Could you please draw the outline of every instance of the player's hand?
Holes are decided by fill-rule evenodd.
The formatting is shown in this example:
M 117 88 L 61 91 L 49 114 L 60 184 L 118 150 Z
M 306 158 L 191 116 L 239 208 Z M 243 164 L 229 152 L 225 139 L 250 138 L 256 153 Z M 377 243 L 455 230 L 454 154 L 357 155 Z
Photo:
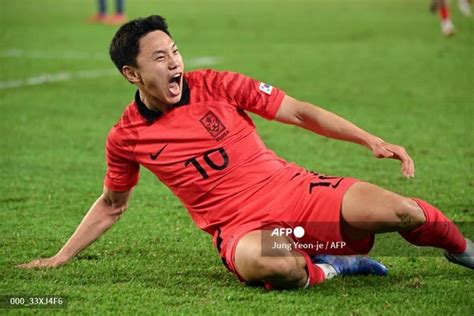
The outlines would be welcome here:
M 24 269 L 41 268 L 54 268 L 59 267 L 67 263 L 67 261 L 61 259 L 57 256 L 52 256 L 54 257 L 47 258 L 43 258 L 34 260 L 28 263 L 21 264 L 16 266 L 18 268 Z
M 405 148 L 400 146 L 388 143 L 380 139 L 373 145 L 371 147 L 373 155 L 377 158 L 385 158 L 396 159 L 401 161 L 401 171 L 404 176 L 408 178 L 413 178 L 415 173 L 415 168 L 413 159 L 409 155 L 405 149 Z

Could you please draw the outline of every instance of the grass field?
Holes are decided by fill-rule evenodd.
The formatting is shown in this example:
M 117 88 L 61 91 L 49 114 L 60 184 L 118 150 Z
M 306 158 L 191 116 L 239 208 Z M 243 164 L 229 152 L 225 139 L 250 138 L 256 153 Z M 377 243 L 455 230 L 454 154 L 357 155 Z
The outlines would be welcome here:
M 123 314 L 314 314 L 369 315 L 373 314 L 416 315 L 474 315 L 473 272 L 447 263 L 438 252 L 420 255 L 400 238 L 382 239 L 376 248 L 383 251 L 381 259 L 391 270 L 388 278 L 364 277 L 332 280 L 310 290 L 272 292 L 243 286 L 224 268 L 211 245 L 210 237 L 197 229 L 177 199 L 144 168 L 128 212 L 115 227 L 68 265 L 58 269 L 26 271 L 16 269 L 15 265 L 40 257 L 52 256 L 70 236 L 91 204 L 101 192 L 104 167 L 104 138 L 134 94 L 134 88 L 117 74 L 107 55 L 107 47 L 117 27 L 87 24 L 84 20 L 95 11 L 95 1 L 63 0 L 0 0 L 0 112 L 0 241 L 0 295 L 62 295 L 68 298 L 68 308 L 56 312 L 88 314 L 118 313 Z M 474 238 L 474 134 L 472 121 L 474 112 L 474 18 L 462 18 L 454 6 L 452 11 L 458 32 L 454 38 L 446 39 L 440 35 L 437 17 L 427 13 L 428 1 L 396 0 L 294 0 L 202 0 L 148 1 L 127 1 L 127 15 L 135 17 L 157 13 L 167 17 L 172 32 L 190 69 L 204 67 L 238 71 L 280 87 L 290 95 L 324 106 L 391 142 L 404 145 L 416 160 L 417 176 L 408 182 L 400 175 L 398 162 L 373 159 L 368 151 L 351 144 L 327 140 L 304 131 L 254 117 L 259 131 L 266 144 L 286 159 L 324 173 L 357 177 L 409 196 L 419 196 L 442 208 L 451 218 L 464 223 L 463 230 Z M 0 313 L 27 313 L 52 311 L 28 309 L 1 309 Z M 403 249 L 392 256 L 386 249 Z

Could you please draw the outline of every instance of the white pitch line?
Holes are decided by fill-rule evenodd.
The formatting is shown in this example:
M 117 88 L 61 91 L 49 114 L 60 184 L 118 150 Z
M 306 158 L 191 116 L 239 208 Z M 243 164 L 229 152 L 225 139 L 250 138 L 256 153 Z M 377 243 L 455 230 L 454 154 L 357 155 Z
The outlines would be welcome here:
M 5 81 L 0 82 L 0 89 L 19 88 L 19 87 L 28 86 L 42 85 L 42 84 L 58 82 L 72 80 L 72 79 L 93 78 L 114 75 L 118 74 L 117 70 L 109 69 L 104 69 L 100 70 L 90 70 L 74 72 L 69 72 L 49 73 L 38 75 L 38 76 L 15 80 Z
M 89 59 L 102 60 L 107 60 L 108 56 L 106 52 L 102 53 L 92 52 L 70 51 L 66 51 L 56 52 L 36 50 L 28 51 L 13 48 L 11 49 L 0 51 L 0 57 L 5 58 L 18 58 L 41 59 L 64 59 L 68 60 L 75 59 L 84 59 L 91 60 Z
M 210 56 L 202 56 L 204 57 L 199 57 L 193 58 L 186 60 L 187 59 L 184 60 L 185 64 L 185 67 L 192 67 L 190 68 L 199 67 L 211 66 L 220 63 L 221 62 L 221 58 Z
M 0 81 L 0 90 L 4 89 L 21 88 L 19 87 L 40 85 L 48 83 L 52 83 L 66 81 L 74 79 L 97 78 L 106 76 L 119 75 L 117 70 L 108 68 L 109 69 L 88 70 L 73 72 L 66 72 L 52 73 L 40 74 L 40 75 L 23 79 L 19 79 L 6 81 Z M 192 68 L 197 67 L 214 65 L 220 61 L 219 58 L 208 56 L 204 56 L 202 57 L 192 58 L 188 60 L 187 65 Z
M 0 51 L 0 58 L 18 58 L 41 59 L 64 59 L 68 60 L 75 59 L 81 59 L 88 60 L 92 59 L 101 60 L 108 60 L 109 58 L 107 53 L 90 52 L 72 51 L 66 51 L 56 52 L 37 50 L 27 51 L 20 49 L 13 48 L 11 49 Z M 193 58 L 189 60 L 185 60 L 187 66 L 193 67 L 200 66 L 213 65 L 217 63 L 219 59 L 215 57 L 209 56 L 205 56 L 201 57 Z

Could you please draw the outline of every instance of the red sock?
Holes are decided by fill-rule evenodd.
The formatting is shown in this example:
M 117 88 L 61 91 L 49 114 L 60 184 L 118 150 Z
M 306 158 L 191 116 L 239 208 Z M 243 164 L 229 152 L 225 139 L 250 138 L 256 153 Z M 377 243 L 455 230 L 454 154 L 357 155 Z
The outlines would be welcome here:
M 450 253 L 457 254 L 464 252 L 466 248 L 466 242 L 464 237 L 455 224 L 450 220 L 440 211 L 436 208 L 423 200 L 413 198 L 423 211 L 427 221 L 419 227 L 411 231 L 405 232 L 400 232 L 401 236 L 411 243 L 418 246 L 430 246 L 444 249 Z
M 450 19 L 450 15 L 449 8 L 446 6 L 440 6 L 439 10 L 439 14 L 442 21 L 448 20 Z
M 312 287 L 317 284 L 322 283 L 325 279 L 325 275 L 322 269 L 313 264 L 309 255 L 303 252 L 300 253 L 305 257 L 308 274 L 308 280 L 309 278 L 307 285 L 308 288 Z

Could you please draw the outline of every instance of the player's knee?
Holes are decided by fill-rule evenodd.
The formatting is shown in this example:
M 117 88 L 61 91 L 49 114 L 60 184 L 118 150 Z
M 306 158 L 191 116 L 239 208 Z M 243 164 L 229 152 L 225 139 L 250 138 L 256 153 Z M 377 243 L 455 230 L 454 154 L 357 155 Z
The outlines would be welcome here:
M 259 263 L 259 267 L 264 272 L 262 280 L 263 281 L 271 284 L 274 289 L 287 289 L 300 287 L 306 282 L 307 274 L 305 267 L 305 262 L 301 263 L 301 257 L 293 256 L 286 256 L 284 257 L 272 257 L 262 258 Z
M 248 265 L 252 267 L 252 270 L 258 272 L 256 274 L 259 280 L 257 281 L 262 281 L 268 278 L 278 276 L 282 276 L 286 275 L 286 272 L 291 269 L 291 261 L 284 258 L 272 256 L 255 256 L 248 259 Z
M 416 228 L 422 225 L 426 220 L 423 210 L 420 207 L 415 201 L 409 198 L 400 198 L 397 204 L 396 211 L 396 215 L 398 219 L 397 227 L 401 230 L 411 230 Z
M 239 271 L 246 281 L 251 282 L 257 281 L 271 284 L 273 289 L 288 289 L 300 287 L 305 283 L 307 276 L 305 267 L 305 263 L 298 262 L 298 257 L 286 256 L 253 256 L 251 257 L 247 257 L 246 262 L 245 269 Z
M 262 268 L 264 268 L 268 277 L 279 278 L 285 278 L 292 274 L 293 271 L 297 270 L 296 262 L 293 257 L 275 257 L 273 258 L 266 258 L 262 262 Z
M 248 234 L 241 239 L 236 248 L 234 260 L 235 266 L 241 277 L 248 282 L 262 282 L 271 284 L 274 289 L 286 289 L 300 287 L 304 285 L 307 279 L 306 264 L 305 258 L 287 249 L 273 249 L 270 243 L 262 243 L 262 234 L 271 234 L 265 230 L 264 232 L 256 231 Z M 287 238 L 281 238 L 276 241 L 285 244 L 290 242 Z M 267 251 L 262 251 L 262 247 L 268 247 Z M 272 242 L 276 240 L 272 239 Z

